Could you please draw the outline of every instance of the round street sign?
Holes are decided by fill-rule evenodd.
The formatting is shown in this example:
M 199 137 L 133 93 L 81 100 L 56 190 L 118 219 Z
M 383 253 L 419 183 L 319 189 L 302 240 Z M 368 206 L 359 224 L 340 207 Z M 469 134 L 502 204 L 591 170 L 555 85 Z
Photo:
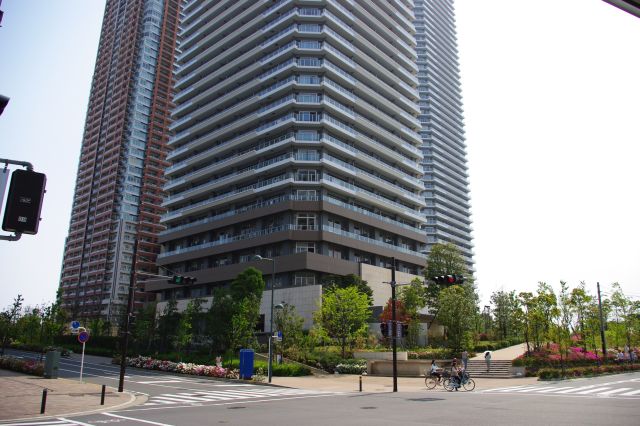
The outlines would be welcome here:
M 86 343 L 89 339 L 89 333 L 85 331 L 83 331 L 78 334 L 78 341 L 81 343 Z
M 76 329 L 80 327 L 80 322 L 78 321 L 72 321 L 71 324 L 71 328 Z

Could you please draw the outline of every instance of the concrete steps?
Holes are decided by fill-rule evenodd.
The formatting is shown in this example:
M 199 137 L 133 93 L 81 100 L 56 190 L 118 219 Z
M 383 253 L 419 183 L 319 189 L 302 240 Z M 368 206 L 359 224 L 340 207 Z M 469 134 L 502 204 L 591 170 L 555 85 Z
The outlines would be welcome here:
M 491 367 L 489 372 L 486 371 L 486 364 L 484 360 L 469 360 L 467 366 L 467 371 L 471 377 L 498 378 L 510 378 L 515 376 L 511 372 L 511 360 L 491 360 Z

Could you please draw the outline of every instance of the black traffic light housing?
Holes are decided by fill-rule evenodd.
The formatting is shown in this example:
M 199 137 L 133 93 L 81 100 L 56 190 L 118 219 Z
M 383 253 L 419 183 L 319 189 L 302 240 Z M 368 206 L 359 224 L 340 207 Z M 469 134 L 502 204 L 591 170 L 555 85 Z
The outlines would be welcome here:
M 11 232 L 30 234 L 37 234 L 40 220 L 40 216 L 45 189 L 46 181 L 46 174 L 25 170 L 18 169 L 12 173 L 2 226 L 3 230 Z
M 448 274 L 450 275 L 445 275 L 433 277 L 431 279 L 437 284 L 447 285 L 460 284 L 464 283 L 465 277 L 461 275 L 453 274 Z
M 168 278 L 168 283 L 182 285 L 187 285 L 195 283 L 198 280 L 194 277 L 190 276 L 177 275 L 173 275 L 169 280 Z

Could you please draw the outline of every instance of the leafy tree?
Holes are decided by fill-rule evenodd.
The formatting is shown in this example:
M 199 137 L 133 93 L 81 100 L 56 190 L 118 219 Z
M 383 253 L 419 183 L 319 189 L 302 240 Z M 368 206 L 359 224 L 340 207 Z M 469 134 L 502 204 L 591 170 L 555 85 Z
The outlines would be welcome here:
M 345 288 L 337 288 L 331 289 L 323 294 L 320 309 L 315 312 L 314 317 L 317 326 L 325 334 L 333 339 L 337 339 L 341 347 L 342 357 L 345 358 L 346 348 L 347 344 L 351 344 L 358 336 L 366 335 L 368 329 L 367 320 L 370 316 L 369 301 L 367 295 L 358 291 L 356 287 L 352 286 Z
M 232 326 L 231 321 L 234 314 L 234 304 L 230 294 L 224 288 L 217 288 L 214 292 L 211 306 L 206 317 L 206 334 L 211 343 L 211 350 L 212 354 L 222 354 L 231 346 Z
M 170 298 L 158 321 L 158 331 L 160 338 L 160 348 L 163 352 L 169 350 L 175 343 L 178 333 L 178 327 L 180 319 L 180 315 L 177 309 L 177 302 L 175 298 Z
M 576 317 L 576 324 L 575 329 L 580 335 L 581 340 L 583 343 L 583 349 L 587 351 L 587 342 L 588 338 L 587 334 L 589 329 L 587 326 L 589 311 L 589 306 L 593 301 L 593 297 L 588 294 L 586 290 L 585 282 L 583 280 L 579 286 L 573 289 L 572 290 L 569 296 L 568 303 Z
M 198 323 L 204 299 L 200 298 L 196 298 L 191 300 L 190 300 L 185 311 L 180 316 L 180 318 L 176 332 L 176 347 L 179 352 L 186 348 L 188 354 L 188 350 L 195 334 L 197 334 L 198 328 Z
M 614 329 L 617 347 L 625 345 L 632 347 L 632 336 L 634 329 L 634 323 L 636 323 L 638 311 L 637 308 L 637 304 L 634 304 L 624 293 L 619 283 L 614 283 L 612 286 L 613 292 L 610 297 L 610 302 L 613 316 L 615 320 L 615 325 Z
M 475 294 L 472 287 L 468 285 L 467 286 L 453 285 L 441 291 L 439 297 L 439 317 L 440 321 L 447 329 L 447 333 L 450 345 L 454 350 L 458 351 L 469 345 L 470 335 L 474 325 L 473 319 L 477 309 Z
M 465 276 L 466 284 L 471 284 L 473 280 L 468 271 L 467 265 L 458 248 L 452 243 L 439 243 L 433 245 L 428 256 L 425 271 L 425 277 L 428 282 L 424 295 L 426 305 L 433 316 L 431 320 L 428 324 L 429 329 L 438 316 L 440 307 L 439 302 L 439 298 L 440 292 L 448 286 L 447 284 L 439 284 L 432 281 L 433 277 L 451 274 L 461 275 Z
M 3 336 L 2 341 L 1 354 L 4 355 L 6 347 L 15 332 L 15 323 L 18 319 L 20 315 L 24 299 L 19 293 L 10 308 L 4 311 L 0 315 L 0 325 L 2 329 L 2 334 Z
M 519 327 L 517 314 L 520 307 L 520 302 L 515 292 L 515 291 L 508 292 L 502 291 L 496 291 L 491 296 L 491 302 L 494 307 L 493 312 L 495 317 L 496 337 L 498 339 L 507 339 L 518 335 Z
M 145 352 L 149 352 L 157 337 L 157 331 L 158 323 L 156 315 L 157 304 L 155 303 L 149 303 L 140 308 L 136 314 L 136 320 L 134 325 L 132 328 L 132 333 L 134 337 L 134 340 L 139 350 Z
M 369 300 L 369 305 L 372 306 L 373 302 L 373 291 L 366 281 L 359 276 L 354 274 L 349 274 L 344 276 L 336 275 L 326 275 L 321 281 L 324 290 L 327 291 L 334 288 L 346 288 L 351 286 L 355 286 L 359 292 L 366 294 Z
M 407 316 L 408 328 L 408 335 L 406 338 L 406 345 L 409 347 L 417 347 L 420 330 L 420 311 L 426 307 L 427 301 L 427 295 L 426 288 L 420 280 L 416 278 L 407 286 L 401 288 L 400 295 L 400 300 L 402 301 Z
M 302 346 L 303 334 L 303 326 L 304 320 L 296 311 L 295 306 L 288 304 L 284 304 L 283 308 L 275 310 L 274 319 L 274 325 L 275 329 L 282 332 L 282 341 L 276 343 L 276 349 L 280 352 L 287 354 L 291 351 L 294 351 Z

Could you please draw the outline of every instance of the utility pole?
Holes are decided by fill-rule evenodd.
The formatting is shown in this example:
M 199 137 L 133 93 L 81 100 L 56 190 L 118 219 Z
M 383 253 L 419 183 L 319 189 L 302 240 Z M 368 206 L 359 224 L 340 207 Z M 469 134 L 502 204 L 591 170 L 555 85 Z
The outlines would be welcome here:
M 396 262 L 395 258 L 392 258 L 391 280 L 390 285 L 391 285 L 392 299 L 392 342 L 393 386 L 393 392 L 398 392 L 397 385 L 397 331 L 396 308 Z
M 126 315 L 124 323 L 124 332 L 122 338 L 121 359 L 118 392 L 123 392 L 125 371 L 126 369 L 126 357 L 128 348 L 129 332 L 129 325 L 134 299 L 136 276 L 135 278 L 136 264 L 136 258 L 138 243 L 138 236 L 136 235 L 133 248 L 131 273 L 130 274 L 130 281 Z
M 603 315 L 601 297 L 600 286 L 598 281 L 597 283 L 598 305 L 599 306 L 600 328 L 601 337 L 602 343 L 603 359 L 606 363 L 607 351 L 606 347 L 605 330 L 605 324 L 603 320 Z

